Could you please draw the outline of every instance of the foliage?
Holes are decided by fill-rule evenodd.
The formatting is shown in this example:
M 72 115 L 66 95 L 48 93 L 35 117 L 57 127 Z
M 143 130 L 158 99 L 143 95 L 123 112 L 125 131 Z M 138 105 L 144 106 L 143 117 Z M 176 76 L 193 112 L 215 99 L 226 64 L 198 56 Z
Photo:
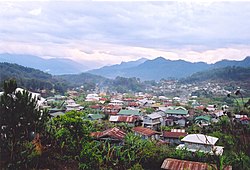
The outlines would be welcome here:
M 33 139 L 35 135 L 45 132 L 45 123 L 47 122 L 48 116 L 47 111 L 40 111 L 37 105 L 37 99 L 33 98 L 31 94 L 27 91 L 19 92 L 21 91 L 16 92 L 17 85 L 15 80 L 4 81 L 4 92 L 0 99 L 0 113 L 1 121 L 0 125 L 1 129 L 0 130 L 1 136 L 0 140 L 1 150 L 1 158 L 4 158 L 10 168 L 20 168 L 26 166 L 28 161 L 28 155 L 33 153 L 33 148 L 31 147 L 28 149 L 26 144 Z
M 55 145 L 60 151 L 62 153 L 71 157 L 72 158 L 79 155 L 81 151 L 82 147 L 81 142 L 86 141 L 90 139 L 89 135 L 92 130 L 93 126 L 91 121 L 87 120 L 84 120 L 83 117 L 86 116 L 85 113 L 74 111 L 70 111 L 61 116 L 54 118 L 50 121 L 50 128 L 49 133 L 53 136 L 55 141 L 56 141 L 57 145 Z
M 4 82 L 5 80 L 12 79 L 16 79 L 17 84 L 21 87 L 34 91 L 43 89 L 50 90 L 55 89 L 56 92 L 63 94 L 66 90 L 68 86 L 69 82 L 68 84 L 65 80 L 60 79 L 56 79 L 51 75 L 49 74 L 36 69 L 21 66 L 16 64 L 4 63 L 0 63 L 0 73 L 1 71 L 0 78 L 0 82 Z M 1 84 L 0 85 L 0 90 L 3 86 L 3 83 Z

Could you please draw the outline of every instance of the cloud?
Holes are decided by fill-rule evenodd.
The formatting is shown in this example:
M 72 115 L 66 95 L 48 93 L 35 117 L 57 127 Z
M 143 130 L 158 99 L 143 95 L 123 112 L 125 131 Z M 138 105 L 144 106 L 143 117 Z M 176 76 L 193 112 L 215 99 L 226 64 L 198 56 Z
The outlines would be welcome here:
M 41 14 L 42 10 L 41 8 L 36 8 L 38 9 L 34 9 L 30 11 L 29 10 L 29 14 L 36 16 Z
M 26 53 L 41 56 L 70 58 L 77 61 L 86 62 L 91 62 L 93 67 L 97 67 L 110 64 L 137 59 L 141 57 L 145 57 L 152 59 L 159 56 L 163 56 L 170 59 L 183 59 L 193 61 L 202 61 L 211 63 L 221 59 L 241 59 L 249 55 L 250 39 L 250 25 L 249 21 L 250 15 L 250 2 L 182 2 L 178 1 L 174 2 L 98 2 L 88 1 L 84 2 L 78 1 L 73 2 L 65 1 L 43 1 L 41 2 L 22 2 L 16 3 L 0 2 L 1 7 L 0 16 L 0 52 L 19 53 Z

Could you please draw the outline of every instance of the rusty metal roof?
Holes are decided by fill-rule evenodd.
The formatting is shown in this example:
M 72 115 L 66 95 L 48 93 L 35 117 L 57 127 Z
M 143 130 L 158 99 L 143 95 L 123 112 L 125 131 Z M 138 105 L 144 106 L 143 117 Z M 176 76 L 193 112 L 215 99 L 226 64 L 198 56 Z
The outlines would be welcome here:
M 164 131 L 163 133 L 163 137 L 173 138 L 177 138 L 186 136 L 188 134 L 185 132 L 174 132 Z
M 151 129 L 142 127 L 134 127 L 132 130 L 135 132 L 139 133 L 146 136 L 151 136 L 155 134 L 160 134 L 160 132 L 155 131 Z
M 161 167 L 162 169 L 173 170 L 208 170 L 212 168 L 216 168 L 215 165 L 210 165 L 206 163 L 190 161 L 185 160 L 181 160 L 169 158 L 168 158 L 166 159 L 165 159 Z M 232 170 L 232 166 L 227 166 L 222 170 Z
M 107 137 L 115 139 L 119 139 L 120 140 L 124 139 L 124 138 L 126 134 L 126 133 L 119 129 L 115 127 L 114 128 L 108 129 L 102 132 L 93 132 L 89 135 L 98 139 L 106 137 L 105 138 Z

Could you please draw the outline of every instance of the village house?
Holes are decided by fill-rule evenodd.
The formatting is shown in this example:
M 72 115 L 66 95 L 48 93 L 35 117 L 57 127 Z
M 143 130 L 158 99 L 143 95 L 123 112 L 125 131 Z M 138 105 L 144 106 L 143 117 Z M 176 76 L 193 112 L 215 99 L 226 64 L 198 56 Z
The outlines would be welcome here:
M 183 116 L 188 117 L 189 116 L 188 111 L 189 110 L 185 110 L 179 109 L 180 110 L 173 109 L 169 109 L 165 111 L 165 112 L 167 116 L 168 118 L 168 116 L 183 117 Z
M 115 123 L 125 123 L 129 125 L 130 126 L 135 127 L 133 126 L 138 126 L 142 125 L 142 121 L 140 117 L 138 116 L 125 116 L 115 115 L 111 115 L 109 119 L 110 122 Z
M 148 128 L 141 127 L 137 126 L 139 127 L 135 127 L 131 130 L 133 131 L 135 135 L 139 136 L 143 139 L 159 140 L 160 138 L 160 132 L 158 132 Z
M 96 93 L 92 94 L 88 94 L 86 97 L 85 101 L 90 102 L 99 101 L 100 97 L 99 98 L 98 94 L 94 94 Z
M 163 131 L 162 135 L 162 139 L 167 142 L 171 145 L 179 145 L 181 142 L 181 138 L 185 137 L 188 134 L 185 131 L 185 129 L 173 129 L 170 131 Z
M 111 105 L 109 104 L 108 106 L 104 106 L 102 109 L 104 113 L 104 114 L 111 115 L 117 115 L 117 113 L 123 108 L 121 106 L 115 105 Z
M 201 115 L 203 116 L 199 116 L 195 117 L 194 121 L 195 123 L 196 124 L 200 126 L 207 126 L 211 124 L 211 116 L 207 115 Z
M 154 112 L 153 113 L 143 116 L 143 127 L 145 127 L 156 130 L 160 129 L 161 126 L 165 126 L 165 123 L 163 117 L 160 113 Z
M 139 110 L 129 110 L 121 109 L 117 114 L 117 115 L 126 116 L 141 116 L 141 114 Z
M 105 115 L 101 114 L 88 114 L 87 119 L 94 121 L 97 120 L 99 121 L 103 119 Z
M 184 143 L 185 144 L 182 144 L 178 145 L 176 149 L 187 149 L 188 151 L 195 152 L 199 151 L 202 152 L 211 154 L 222 155 L 223 151 L 223 147 L 221 146 L 215 146 L 215 144 L 218 140 L 218 138 L 210 136 L 209 136 L 202 134 L 190 134 L 186 136 L 180 141 Z
M 108 129 L 102 132 L 93 132 L 89 135 L 92 137 L 96 139 L 97 140 L 108 141 L 112 143 L 121 144 L 123 143 L 124 138 L 126 134 L 126 133 L 119 129 L 115 127 L 114 128 Z
M 75 110 L 78 111 L 82 110 L 84 107 L 80 106 L 80 104 L 76 104 L 74 100 L 70 99 L 66 101 L 66 112 L 69 111 Z
M 216 164 L 215 166 L 214 164 L 212 165 L 207 163 L 199 162 L 189 161 L 185 160 L 181 160 L 177 159 L 168 158 L 166 159 L 165 159 L 161 166 L 161 169 L 172 170 L 190 170 L 194 169 L 201 170 L 208 170 L 213 169 L 217 170 Z M 228 166 L 230 165 L 223 167 L 223 170 L 232 170 L 232 166 Z

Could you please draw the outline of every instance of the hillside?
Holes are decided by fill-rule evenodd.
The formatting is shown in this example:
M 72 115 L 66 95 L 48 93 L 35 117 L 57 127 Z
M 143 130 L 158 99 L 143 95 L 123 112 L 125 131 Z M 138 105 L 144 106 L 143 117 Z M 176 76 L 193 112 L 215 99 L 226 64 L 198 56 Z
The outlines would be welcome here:
M 1 83 L 5 80 L 12 78 L 16 79 L 19 86 L 32 90 L 36 91 L 38 89 L 47 89 L 51 90 L 52 89 L 54 84 L 57 83 L 50 74 L 42 72 L 42 71 L 35 69 L 22 66 L 16 64 L 4 63 L 0 63 L 0 73 L 1 71 L 0 77 L 0 81 Z
M 206 81 L 216 81 L 214 80 L 221 81 L 238 81 L 239 83 L 242 82 L 250 82 L 250 67 L 245 68 L 243 67 L 238 67 L 232 66 L 234 67 L 228 66 L 230 67 L 219 68 L 213 69 L 208 71 L 198 72 L 186 78 L 181 80 L 180 82 L 186 83 L 190 83 Z
M 122 76 L 126 75 L 127 70 L 130 70 L 128 69 L 138 66 L 148 60 L 144 58 L 141 58 L 141 59 L 134 61 L 127 62 L 123 62 L 120 64 L 118 64 L 110 66 L 105 66 L 99 69 L 96 69 L 88 71 L 88 73 L 99 75 L 101 75 L 101 76 L 114 79 L 115 78 L 118 76 Z
M 220 68 L 228 66 L 233 66 L 250 67 L 250 57 L 246 57 L 244 60 L 240 61 L 223 60 L 218 62 L 214 64 L 209 64 L 202 62 L 198 62 L 194 63 L 182 60 L 168 60 L 162 57 L 158 57 L 158 58 L 151 60 L 147 60 L 138 65 L 127 68 L 126 67 L 121 69 L 121 65 L 118 65 L 100 68 L 89 72 L 94 74 L 103 76 L 105 77 L 114 78 L 118 76 L 129 77 L 137 77 L 141 79 L 142 80 L 159 80 L 163 78 L 165 79 L 172 78 L 183 78 L 191 75 L 197 72 L 209 70 L 209 69 Z M 107 72 L 108 69 L 108 74 Z
M 40 57 L 29 55 L 20 55 L 10 54 L 4 53 L 6 54 L 0 54 L 0 62 L 5 62 L 9 63 L 18 64 L 26 67 L 30 67 L 44 71 L 54 75 L 65 74 L 73 74 L 80 73 L 87 70 L 89 68 L 88 67 L 73 61 L 74 60 L 59 58 L 44 59 Z

